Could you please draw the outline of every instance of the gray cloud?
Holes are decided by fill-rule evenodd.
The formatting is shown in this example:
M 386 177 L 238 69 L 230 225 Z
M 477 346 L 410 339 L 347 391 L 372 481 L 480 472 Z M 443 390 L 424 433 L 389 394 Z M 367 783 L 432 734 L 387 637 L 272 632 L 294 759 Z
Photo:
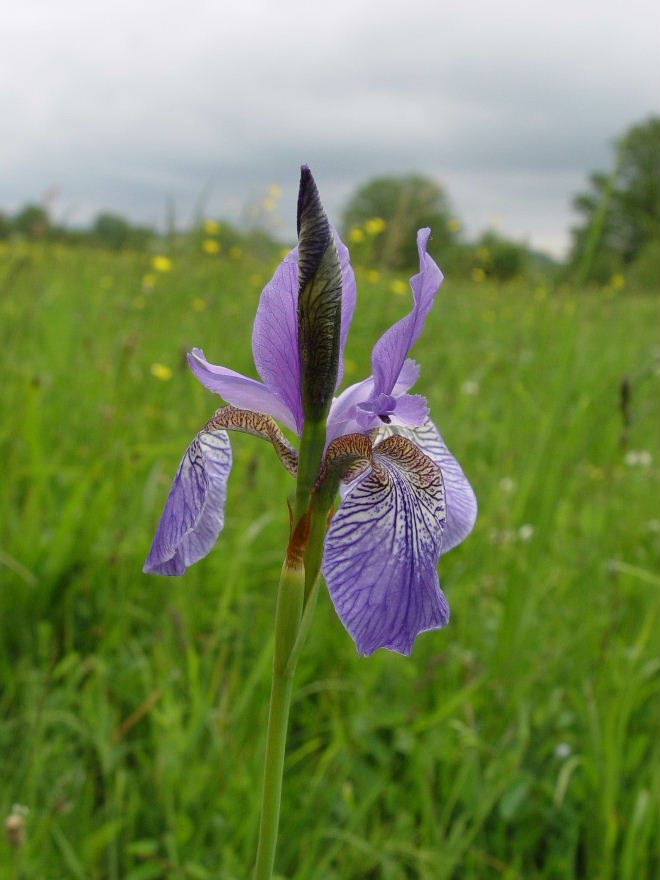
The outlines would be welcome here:
M 628 3 L 558 0 L 552 7 L 509 0 L 496 4 L 483 0 L 462 5 L 412 0 L 392 10 L 373 0 L 334 3 L 332 7 L 292 0 L 243 4 L 191 2 L 43 2 L 30 0 L 5 12 L 0 104 L 6 132 L 3 147 L 5 169 L 4 206 L 10 208 L 57 183 L 62 207 L 81 221 L 103 206 L 152 222 L 163 216 L 166 199 L 174 199 L 184 220 L 204 195 L 209 212 L 236 215 L 239 205 L 277 181 L 293 211 L 298 164 L 309 161 L 317 175 L 328 211 L 336 215 L 353 188 L 374 174 L 420 170 L 442 180 L 469 229 L 477 231 L 498 215 L 503 231 L 558 252 L 566 245 L 571 196 L 594 168 L 610 165 L 610 141 L 628 125 L 656 109 L 658 12 L 654 3 L 635 0 Z

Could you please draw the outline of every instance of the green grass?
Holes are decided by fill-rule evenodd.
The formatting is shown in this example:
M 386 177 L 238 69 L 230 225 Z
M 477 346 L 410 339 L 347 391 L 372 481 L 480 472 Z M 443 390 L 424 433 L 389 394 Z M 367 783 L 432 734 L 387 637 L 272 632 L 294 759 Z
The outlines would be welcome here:
M 384 651 L 360 660 L 324 592 L 296 679 L 277 870 L 291 880 L 473 880 L 532 878 L 647 880 L 658 871 L 658 536 L 657 299 L 641 291 L 561 291 L 447 281 L 415 353 L 424 370 L 418 387 L 477 490 L 481 513 L 473 536 L 441 561 L 441 574 L 454 616 L 445 631 L 421 635 L 410 660 Z M 251 322 L 268 267 L 181 254 L 152 287 L 143 285 L 147 257 L 35 247 L 0 251 L 1 402 L 0 581 L 0 818 L 17 802 L 28 807 L 26 844 L 18 850 L 0 841 L 0 879 L 29 880 L 248 880 L 255 850 L 272 645 L 274 592 L 289 524 L 285 498 L 294 485 L 265 443 L 237 435 L 226 528 L 215 551 L 178 580 L 144 576 L 141 569 L 176 466 L 189 441 L 219 403 L 185 368 L 184 351 L 198 344 L 211 360 L 251 373 Z M 371 344 L 409 306 L 408 299 L 363 276 L 348 354 L 348 382 L 367 375 Z M 623 422 L 620 387 L 630 386 L 629 426 Z M 171 368 L 169 381 L 151 375 L 152 363 Z

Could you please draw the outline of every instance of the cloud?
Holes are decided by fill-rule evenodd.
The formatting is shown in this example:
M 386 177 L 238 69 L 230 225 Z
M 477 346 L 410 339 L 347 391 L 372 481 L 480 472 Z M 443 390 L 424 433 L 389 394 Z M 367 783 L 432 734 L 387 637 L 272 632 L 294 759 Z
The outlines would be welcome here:
M 105 206 L 150 221 L 162 216 L 166 199 L 175 199 L 185 216 L 205 193 L 210 211 L 236 213 L 236 205 L 273 182 L 281 183 L 292 206 L 299 163 L 309 162 L 317 174 L 328 210 L 336 215 L 352 188 L 375 174 L 419 170 L 441 179 L 470 229 L 478 229 L 494 213 L 502 217 L 502 230 L 558 251 L 566 245 L 571 196 L 592 169 L 611 163 L 610 140 L 655 108 L 658 10 L 642 0 L 546 4 L 471 2 L 462 5 L 412 1 L 388 9 L 373 0 L 340 1 L 329 7 L 289 0 L 238 4 L 193 2 L 50 2 L 29 1 L 6 10 L 0 112 L 6 122 L 3 152 L 8 173 L 8 208 L 55 184 L 60 185 L 63 201 L 82 218 Z

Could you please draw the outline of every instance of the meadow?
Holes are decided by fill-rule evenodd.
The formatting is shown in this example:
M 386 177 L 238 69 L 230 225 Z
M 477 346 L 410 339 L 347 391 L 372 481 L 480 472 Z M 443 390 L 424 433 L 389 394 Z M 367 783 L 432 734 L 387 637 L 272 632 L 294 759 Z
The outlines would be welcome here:
M 500 285 L 448 278 L 414 353 L 423 370 L 418 387 L 477 491 L 481 512 L 473 536 L 441 560 L 441 578 L 453 611 L 448 628 L 420 636 L 410 659 L 384 651 L 361 660 L 324 591 L 298 668 L 286 768 L 278 871 L 289 880 L 642 880 L 657 876 L 659 839 L 658 719 L 658 302 L 655 293 L 624 286 L 579 290 L 523 280 Z M 253 375 L 250 329 L 261 289 L 273 268 L 234 252 L 233 257 L 181 251 L 153 263 L 150 255 L 33 244 L 0 245 L 1 406 L 0 445 L 0 816 L 21 816 L 26 839 L 0 840 L 0 880 L 248 880 L 255 852 L 270 671 L 275 589 L 288 529 L 287 495 L 294 485 L 266 443 L 236 434 L 226 525 L 216 550 L 179 580 L 140 573 L 174 473 L 187 444 L 220 403 L 188 371 L 184 353 L 196 344 L 214 361 Z M 347 349 L 347 382 L 367 376 L 372 343 L 409 305 L 406 277 L 359 272 L 357 313 Z

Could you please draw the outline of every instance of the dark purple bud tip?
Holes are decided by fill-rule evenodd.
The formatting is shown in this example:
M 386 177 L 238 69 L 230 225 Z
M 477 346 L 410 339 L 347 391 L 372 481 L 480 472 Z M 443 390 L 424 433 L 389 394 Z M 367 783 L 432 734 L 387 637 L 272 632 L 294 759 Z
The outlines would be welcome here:
M 326 416 L 336 384 L 339 357 L 342 281 L 340 264 L 329 223 L 321 202 L 316 184 L 309 168 L 303 164 L 301 172 L 297 217 L 298 235 L 298 281 L 299 287 L 298 310 L 299 344 L 303 407 L 306 418 L 320 422 Z

